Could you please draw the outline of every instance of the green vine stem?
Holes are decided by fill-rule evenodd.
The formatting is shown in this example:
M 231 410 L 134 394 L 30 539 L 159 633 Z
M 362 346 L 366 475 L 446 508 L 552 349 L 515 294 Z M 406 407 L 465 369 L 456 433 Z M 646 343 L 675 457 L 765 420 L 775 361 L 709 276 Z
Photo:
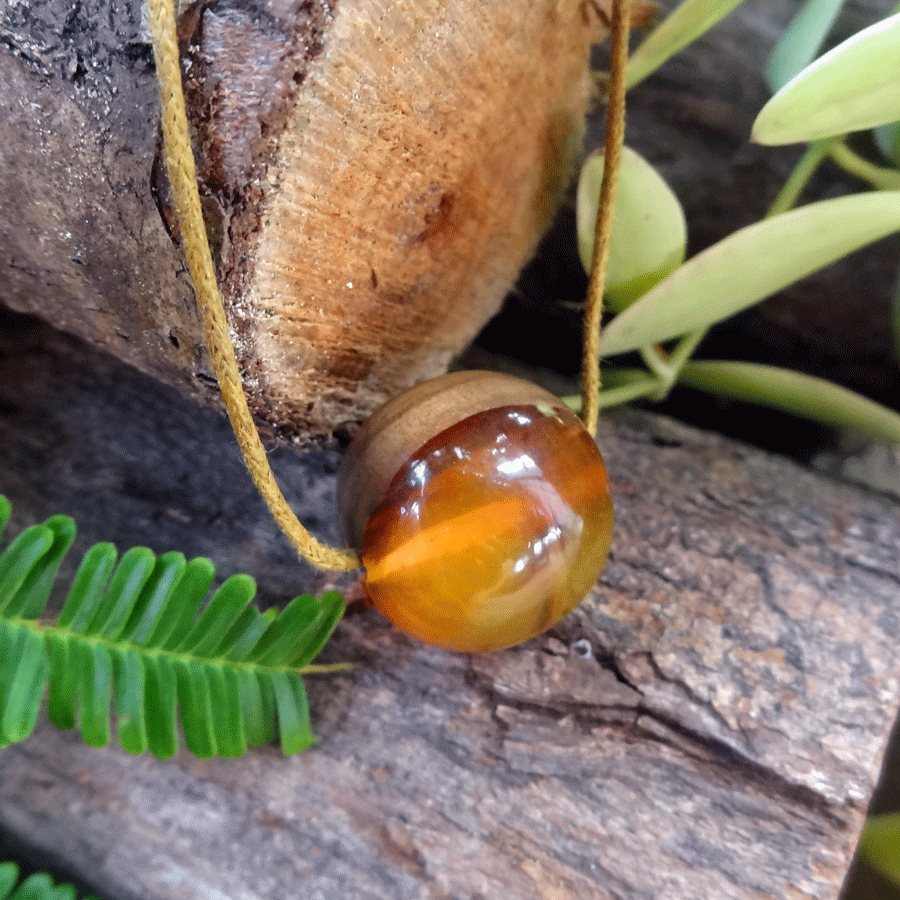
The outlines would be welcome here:
M 900 190 L 900 172 L 895 169 L 883 167 L 873 164 L 856 153 L 840 141 L 833 145 L 828 152 L 831 158 L 848 173 L 868 183 L 877 190 Z
M 780 191 L 766 213 L 766 218 L 792 209 L 796 204 L 803 190 L 816 170 L 824 159 L 836 145 L 841 143 L 843 136 L 839 136 L 813 142 L 809 144 Z
M 679 383 L 719 397 L 749 402 L 795 414 L 831 427 L 848 428 L 873 439 L 900 443 L 900 414 L 848 389 L 828 381 L 798 372 L 760 364 L 726 361 L 702 361 L 685 364 Z
M 875 440 L 900 444 L 900 414 L 855 392 L 826 380 L 798 372 L 767 365 L 734 361 L 695 361 L 685 363 L 681 369 L 678 381 L 679 385 L 694 388 L 714 396 L 781 410 L 832 427 L 850 429 Z M 606 369 L 606 382 L 613 385 L 600 393 L 601 409 L 642 399 L 652 400 L 659 389 L 658 380 L 641 368 Z M 579 397 L 571 396 L 563 399 L 573 409 L 578 409 Z
M 599 409 L 605 409 L 642 399 L 651 399 L 659 390 L 659 382 L 657 378 L 640 369 L 605 369 L 606 380 L 613 382 L 615 386 L 601 390 L 598 397 L 598 405 Z M 581 396 L 571 395 L 561 398 L 575 413 L 581 408 Z

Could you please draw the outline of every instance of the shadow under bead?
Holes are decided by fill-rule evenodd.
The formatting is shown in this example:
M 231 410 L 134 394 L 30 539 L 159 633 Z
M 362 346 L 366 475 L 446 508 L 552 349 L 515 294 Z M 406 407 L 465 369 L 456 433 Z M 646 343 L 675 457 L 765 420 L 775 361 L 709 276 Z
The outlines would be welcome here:
M 611 540 L 613 515 L 607 474 L 597 446 L 578 418 L 556 396 L 524 380 L 491 372 L 459 372 L 424 383 L 389 402 L 368 421 L 350 447 L 342 470 L 339 498 L 341 517 L 348 541 L 359 550 L 366 569 L 363 586 L 375 605 L 395 624 L 424 641 L 457 651 L 474 652 L 508 647 L 539 634 L 570 611 L 590 589 L 605 564 Z

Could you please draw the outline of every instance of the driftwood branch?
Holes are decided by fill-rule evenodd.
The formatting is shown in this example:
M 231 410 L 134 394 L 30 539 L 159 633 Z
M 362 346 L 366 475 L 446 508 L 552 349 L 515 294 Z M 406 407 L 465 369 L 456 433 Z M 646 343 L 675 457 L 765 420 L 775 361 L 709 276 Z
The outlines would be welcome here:
M 354 425 L 388 397 L 427 377 L 440 374 L 498 308 L 555 214 L 580 148 L 591 85 L 588 61 L 591 43 L 605 34 L 591 6 L 578 0 L 482 3 L 478 0 L 370 0 L 345 4 L 330 0 L 206 0 L 187 6 L 181 21 L 185 78 L 212 241 L 251 407 L 263 422 L 283 436 L 303 442 Z M 159 152 L 157 85 L 138 0 L 75 7 L 58 0 L 13 6 L 0 21 L 0 86 L 10 101 L 0 114 L 8 150 L 0 173 L 0 295 L 14 308 L 39 314 L 195 397 L 211 399 L 202 336 L 179 254 Z
M 343 897 L 400 898 L 682 898 L 836 897 L 852 853 L 897 706 L 896 603 L 900 581 L 898 504 L 811 473 L 785 460 L 663 420 L 636 414 L 605 421 L 599 437 L 611 472 L 618 524 L 610 565 L 590 598 L 550 634 L 525 646 L 487 656 L 455 656 L 405 639 L 373 611 L 352 611 L 328 651 L 329 658 L 358 660 L 356 672 L 310 683 L 320 745 L 301 757 L 285 759 L 275 749 L 253 752 L 239 762 L 199 761 L 184 753 L 169 764 L 84 747 L 78 738 L 43 725 L 31 739 L 0 752 L 0 834 L 120 899 Z M 241 568 L 258 575 L 269 600 L 331 584 L 297 565 L 248 484 L 224 422 L 212 413 L 199 414 L 173 392 L 28 320 L 15 320 L 0 363 L 0 440 L 4 448 L 4 484 L 20 525 L 63 509 L 81 521 L 80 545 L 103 538 L 213 556 L 223 575 Z M 327 532 L 332 527 L 334 454 L 278 455 L 276 465 L 302 518 Z

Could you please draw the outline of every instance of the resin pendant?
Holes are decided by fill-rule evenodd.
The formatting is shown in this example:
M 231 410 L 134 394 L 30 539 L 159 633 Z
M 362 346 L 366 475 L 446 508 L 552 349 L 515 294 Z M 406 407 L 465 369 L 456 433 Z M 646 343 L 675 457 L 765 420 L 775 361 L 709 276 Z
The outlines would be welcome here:
M 555 396 L 527 382 L 497 373 L 462 371 L 425 383 L 398 397 L 373 415 L 350 446 L 341 477 L 340 506 L 347 538 L 359 549 L 366 572 L 362 585 L 373 602 L 393 623 L 424 641 L 457 651 L 476 652 L 511 646 L 541 633 L 575 607 L 595 582 L 606 561 L 612 534 L 612 507 L 606 470 L 596 445 L 577 417 Z

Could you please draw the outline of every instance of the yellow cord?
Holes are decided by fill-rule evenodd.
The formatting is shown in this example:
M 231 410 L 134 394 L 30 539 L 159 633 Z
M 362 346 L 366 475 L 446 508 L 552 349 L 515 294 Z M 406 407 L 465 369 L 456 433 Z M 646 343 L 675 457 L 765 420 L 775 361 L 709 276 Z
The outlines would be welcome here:
M 606 267 L 609 250 L 609 241 L 624 133 L 625 117 L 625 70 L 627 61 L 630 24 L 629 0 L 613 0 L 611 29 L 612 41 L 605 142 L 605 162 L 602 179 L 593 253 L 584 317 L 584 330 L 582 356 L 582 406 L 581 417 L 588 431 L 592 434 L 596 432 L 599 412 L 600 375 L 599 370 L 599 341 Z
M 249 473 L 280 527 L 300 554 L 315 566 L 332 571 L 350 571 L 362 564 L 356 552 L 333 548 L 319 541 L 304 528 L 290 508 L 279 488 L 269 465 L 267 455 L 249 410 L 215 275 L 213 263 L 203 219 L 185 108 L 172 0 L 148 0 L 148 10 L 161 98 L 163 134 L 167 167 L 182 235 L 184 251 L 202 316 L 206 340 L 227 412 Z
M 362 565 L 355 551 L 330 547 L 309 534 L 290 508 L 278 486 L 248 406 L 217 282 L 202 213 L 186 114 L 172 0 L 147 0 L 161 100 L 163 134 L 167 167 L 182 235 L 184 251 L 203 320 L 205 337 L 226 410 L 251 478 L 286 536 L 303 557 L 319 568 L 335 571 L 349 571 Z M 601 188 L 595 245 L 585 313 L 582 378 L 582 419 L 591 434 L 596 430 L 598 414 L 599 372 L 599 328 L 610 230 L 624 129 L 625 66 L 628 51 L 629 0 L 613 0 L 612 21 L 612 50 L 606 130 L 606 161 Z

